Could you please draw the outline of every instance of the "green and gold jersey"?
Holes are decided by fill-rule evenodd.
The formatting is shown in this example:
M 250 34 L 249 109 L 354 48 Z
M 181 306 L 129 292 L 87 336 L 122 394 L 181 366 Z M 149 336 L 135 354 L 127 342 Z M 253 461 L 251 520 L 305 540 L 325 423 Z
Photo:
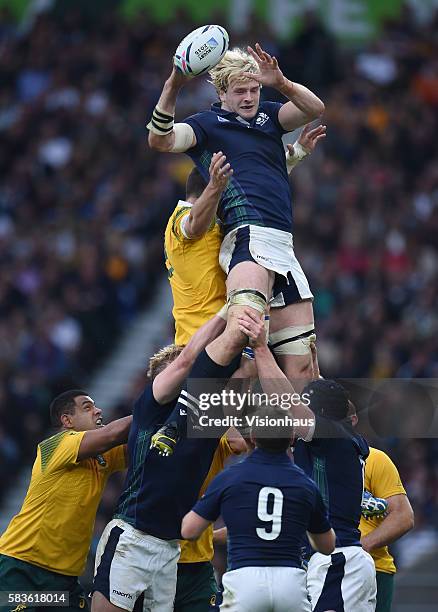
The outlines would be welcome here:
M 200 239 L 189 239 L 185 237 L 181 224 L 186 217 L 190 214 L 191 204 L 180 200 L 168 222 L 165 232 L 165 247 L 166 265 L 174 301 L 173 314 L 175 321 L 175 343 L 181 345 L 187 344 L 193 334 L 222 308 L 226 300 L 225 275 L 219 265 L 219 255 L 222 239 L 221 229 L 216 221 Z
M 366 460 L 365 471 L 365 489 L 376 497 L 383 498 L 387 498 L 395 495 L 406 494 L 396 467 L 387 454 L 380 450 L 370 447 L 370 454 Z M 370 553 L 374 560 L 377 571 L 388 573 L 395 573 L 396 569 L 393 558 L 389 552 L 388 547 L 386 546 L 374 550 Z M 385 519 L 382 517 L 373 517 L 366 520 L 362 515 L 359 527 L 362 537 L 373 531 Z
M 37 453 L 28 490 L 20 512 L 14 517 L 0 539 L 0 553 L 12 557 L 28 562 L 48 570 L 66 575 L 79 576 L 84 570 L 92 536 L 96 512 L 107 480 L 111 472 L 126 469 L 124 446 L 118 446 L 98 457 L 77 461 L 78 451 L 85 432 L 68 431 L 62 431 L 43 441 L 38 446 Z

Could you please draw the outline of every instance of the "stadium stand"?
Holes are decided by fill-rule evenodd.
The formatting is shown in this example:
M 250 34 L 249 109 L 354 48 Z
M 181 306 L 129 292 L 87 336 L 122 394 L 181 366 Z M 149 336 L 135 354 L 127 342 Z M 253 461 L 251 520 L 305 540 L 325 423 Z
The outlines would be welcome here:
M 182 15 L 165 29 L 156 27 L 149 17 L 141 14 L 133 23 L 126 23 L 110 10 L 90 24 L 78 10 L 40 14 L 27 31 L 19 28 L 5 9 L 0 12 L 0 497 L 14 484 L 18 468 L 32 460 L 36 442 L 44 436 L 48 426 L 47 408 L 50 397 L 73 384 L 83 386 L 139 311 L 145 310 L 163 276 L 162 235 L 168 214 L 182 193 L 187 164 L 184 156 L 157 156 L 146 147 L 145 126 L 169 66 L 169 51 L 194 24 Z M 356 50 L 340 47 L 314 15 L 309 15 L 298 38 L 281 44 L 264 29 L 262 43 L 278 54 L 280 63 L 295 80 L 310 84 L 326 103 L 327 138 L 323 146 L 293 174 L 296 249 L 314 292 L 321 369 L 328 376 L 383 378 L 438 378 L 438 154 L 436 140 L 438 121 L 437 15 L 430 23 L 418 24 L 407 7 L 399 17 L 387 22 L 378 42 Z M 398 465 L 416 514 L 416 529 L 438 530 L 438 440 L 392 440 L 385 447 Z M 183 93 L 179 110 L 184 115 L 213 99 L 211 87 L 197 79 Z M 98 532 L 111 514 L 118 490 L 116 482 L 106 490 L 97 524 Z M 253 30 L 232 37 L 233 42 L 256 40 L 258 23 Z M 130 395 L 117 406 L 116 416 L 127 413 L 136 382 Z

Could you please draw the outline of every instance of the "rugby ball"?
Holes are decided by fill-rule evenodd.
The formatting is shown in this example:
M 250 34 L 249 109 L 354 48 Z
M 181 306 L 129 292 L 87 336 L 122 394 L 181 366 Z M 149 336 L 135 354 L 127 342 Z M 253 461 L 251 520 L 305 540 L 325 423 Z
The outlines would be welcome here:
M 229 36 L 226 30 L 222 26 L 216 25 L 206 25 L 196 29 L 186 36 L 177 47 L 174 57 L 174 65 L 185 75 L 191 77 L 199 75 L 206 72 L 212 68 L 221 60 L 228 49 L 229 41 Z

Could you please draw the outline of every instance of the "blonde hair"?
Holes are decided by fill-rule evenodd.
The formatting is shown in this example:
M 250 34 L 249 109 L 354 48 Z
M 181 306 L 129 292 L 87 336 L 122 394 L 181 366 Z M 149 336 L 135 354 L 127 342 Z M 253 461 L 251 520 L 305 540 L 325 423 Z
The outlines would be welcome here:
M 147 376 L 153 381 L 158 374 L 160 373 L 178 357 L 185 346 L 172 344 L 162 348 L 150 358 L 148 367 Z
M 245 80 L 246 78 L 241 75 L 245 72 L 258 73 L 259 69 L 258 65 L 254 58 L 242 49 L 237 48 L 227 51 L 221 61 L 209 71 L 211 81 L 218 93 L 225 92 L 232 80 Z

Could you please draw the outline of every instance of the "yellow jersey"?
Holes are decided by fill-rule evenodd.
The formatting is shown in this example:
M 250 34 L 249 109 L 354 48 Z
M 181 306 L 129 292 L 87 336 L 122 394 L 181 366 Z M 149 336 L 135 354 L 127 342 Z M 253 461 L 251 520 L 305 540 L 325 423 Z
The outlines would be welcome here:
M 406 494 L 396 467 L 387 454 L 380 450 L 370 447 L 370 453 L 366 461 L 365 470 L 365 488 L 373 495 L 380 498 L 386 498 L 400 494 Z M 374 550 L 370 553 L 374 560 L 377 571 L 393 574 L 396 570 L 393 558 L 390 554 L 387 546 Z M 359 527 L 362 537 L 373 531 L 380 524 L 384 517 L 374 517 L 366 520 L 362 515 Z
M 168 222 L 165 232 L 165 254 L 167 270 L 173 296 L 174 306 L 172 311 L 175 321 L 175 343 L 179 345 L 186 345 L 193 334 L 222 308 L 226 300 L 225 274 L 220 267 L 218 261 L 222 237 L 220 226 L 216 220 L 212 224 L 204 236 L 198 239 L 189 239 L 185 236 L 181 223 L 190 214 L 191 202 L 179 201 Z
M 213 527 L 211 524 L 203 533 L 200 538 L 194 541 L 189 541 L 183 540 L 180 542 L 181 546 L 181 553 L 179 563 L 191 563 L 209 561 L 213 558 L 214 551 L 213 544 Z M 233 452 L 225 434 L 221 439 L 218 447 L 213 457 L 210 469 L 202 486 L 199 497 L 202 497 L 211 481 L 223 469 L 226 460 Z
M 106 482 L 111 472 L 126 469 L 124 446 L 118 446 L 98 457 L 77 461 L 78 450 L 85 432 L 64 430 L 39 443 L 28 490 L 20 512 L 14 517 L 0 539 L 0 553 L 35 565 L 50 571 L 66 575 L 77 576 L 83 574 L 90 545 L 97 509 Z
M 190 239 L 186 237 L 182 224 L 189 214 L 192 204 L 184 201 L 179 201 L 168 222 L 165 232 L 165 251 L 166 265 L 174 301 L 173 314 L 175 321 L 175 344 L 186 345 L 194 333 L 220 310 L 226 301 L 225 275 L 219 265 L 219 255 L 222 239 L 222 232 L 216 219 L 206 233 L 200 239 Z M 209 526 L 198 540 L 193 542 L 181 541 L 181 550 L 180 563 L 189 563 L 210 561 L 214 555 L 213 542 L 213 527 Z M 225 461 L 233 452 L 225 436 L 223 436 L 215 453 L 208 473 L 200 492 L 201 498 L 211 481 L 224 467 Z

